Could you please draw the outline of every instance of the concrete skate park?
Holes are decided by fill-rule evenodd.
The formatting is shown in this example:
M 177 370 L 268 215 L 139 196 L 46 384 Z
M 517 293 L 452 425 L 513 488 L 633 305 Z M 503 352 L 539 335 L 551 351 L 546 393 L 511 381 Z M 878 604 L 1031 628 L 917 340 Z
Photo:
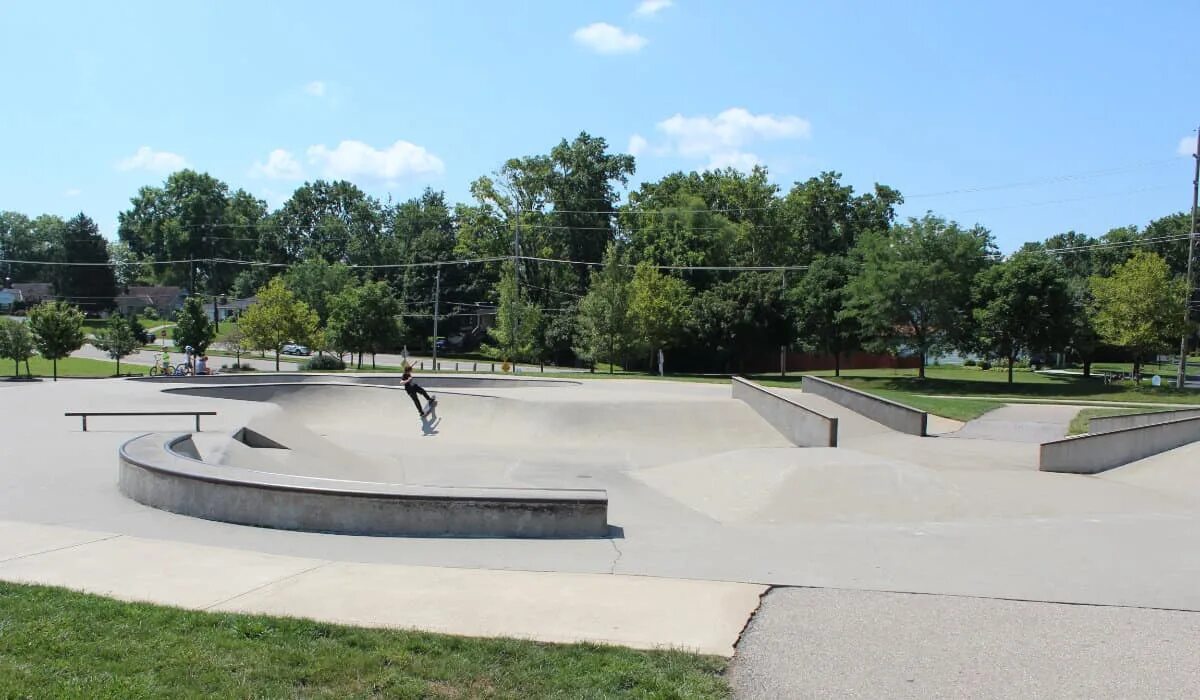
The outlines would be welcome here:
M 4 385 L 0 576 L 194 608 L 290 614 L 342 622 L 558 641 L 592 640 L 640 647 L 675 646 L 734 657 L 733 685 L 750 697 L 829 693 L 925 697 L 976 682 L 979 695 L 1009 695 L 1015 684 L 1040 694 L 1192 696 L 1200 681 L 1200 443 L 1193 442 L 1195 417 L 1172 416 L 1175 446 L 1094 474 L 1046 472 L 1045 445 L 1059 443 L 1078 405 L 1012 405 L 964 425 L 926 415 L 920 432 L 809 390 L 646 380 L 533 380 L 455 375 L 420 377 L 439 400 L 436 413 L 421 421 L 394 376 L 263 375 L 169 380 L 88 380 Z M 86 432 L 65 411 L 212 411 L 199 432 L 182 416 L 92 416 Z M 1108 456 L 1140 438 L 1127 435 L 1098 450 Z

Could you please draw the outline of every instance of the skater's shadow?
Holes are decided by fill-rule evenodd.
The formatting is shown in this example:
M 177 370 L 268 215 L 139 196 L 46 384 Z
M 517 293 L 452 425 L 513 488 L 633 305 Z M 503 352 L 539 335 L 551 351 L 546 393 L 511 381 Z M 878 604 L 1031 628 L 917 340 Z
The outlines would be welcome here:
M 428 414 L 422 417 L 422 427 L 423 435 L 429 436 L 438 434 L 437 428 L 440 424 L 441 419 L 438 417 L 436 407 L 432 407 Z

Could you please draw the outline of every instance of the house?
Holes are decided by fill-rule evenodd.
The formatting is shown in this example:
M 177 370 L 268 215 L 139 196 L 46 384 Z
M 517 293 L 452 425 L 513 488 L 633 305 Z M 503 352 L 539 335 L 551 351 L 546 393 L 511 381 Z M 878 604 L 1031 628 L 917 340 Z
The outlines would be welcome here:
M 218 319 L 222 321 L 240 316 L 250 306 L 257 302 L 257 296 L 252 296 L 244 299 L 223 300 L 218 302 Z
M 23 304 L 23 295 L 21 290 L 17 289 L 0 289 L 0 311 L 7 312 L 11 312 L 15 310 L 17 306 Z
M 12 283 L 10 291 L 14 290 L 20 294 L 21 298 L 20 302 L 23 306 L 28 307 L 34 306 L 44 301 L 54 300 L 55 296 L 52 283 L 43 282 Z
M 153 308 L 159 317 L 167 318 L 171 317 L 182 308 L 187 294 L 182 288 L 174 286 L 131 286 L 125 289 L 125 293 L 117 296 L 114 301 L 118 311 L 127 316 L 140 315 L 146 308 Z

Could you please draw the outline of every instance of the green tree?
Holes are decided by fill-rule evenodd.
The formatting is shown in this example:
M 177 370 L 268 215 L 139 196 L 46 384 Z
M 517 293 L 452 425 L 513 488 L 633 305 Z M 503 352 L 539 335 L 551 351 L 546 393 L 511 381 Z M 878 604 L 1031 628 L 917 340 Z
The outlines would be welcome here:
M 1096 331 L 1104 342 L 1127 349 L 1133 355 L 1134 375 L 1139 376 L 1142 359 L 1149 353 L 1171 347 L 1185 330 L 1180 311 L 1185 299 L 1186 287 L 1182 280 L 1174 278 L 1166 262 L 1156 254 L 1139 250 L 1129 260 L 1116 266 L 1109 277 L 1094 276 L 1091 280 L 1091 289 L 1094 301 L 1093 312 Z
M 227 352 L 231 352 L 235 354 L 235 364 L 240 365 L 240 355 L 249 349 L 246 336 L 242 328 L 240 323 L 235 323 L 230 326 L 216 338 L 215 343 L 219 348 Z
M 275 370 L 279 371 L 279 356 L 283 346 L 288 343 L 314 345 L 318 342 L 319 320 L 316 313 L 287 288 L 282 278 L 276 276 L 264 288 L 259 290 L 257 302 L 249 307 L 239 320 L 239 324 L 251 347 L 255 349 L 273 351 L 275 355 Z
M 107 353 L 110 358 L 116 361 L 116 374 L 120 376 L 120 362 L 122 358 L 131 354 L 141 346 L 140 331 L 140 325 L 136 330 L 128 318 L 118 313 L 109 317 L 107 325 L 96 333 L 91 343 L 98 349 Z
M 317 180 L 303 185 L 295 190 L 291 198 L 260 227 L 261 239 L 258 258 L 278 263 L 292 263 L 319 257 L 329 263 L 369 264 L 377 261 L 381 250 L 383 214 L 379 202 L 350 182 Z
M 923 218 L 896 225 L 886 234 L 870 231 L 860 239 L 855 251 L 860 271 L 849 283 L 850 311 L 864 330 L 864 346 L 873 349 L 917 352 L 921 355 L 920 377 L 924 379 L 926 359 L 931 351 L 968 345 L 972 337 L 971 290 L 976 274 L 984 268 L 995 252 L 989 231 L 979 226 L 964 230 L 958 224 L 927 214 Z
M 28 358 L 34 354 L 34 339 L 25 323 L 16 319 L 6 318 L 0 318 L 0 357 L 14 360 L 14 377 L 19 377 L 20 363 L 26 362 L 28 372 Z
M 239 271 L 237 266 L 220 263 L 220 259 L 247 259 L 254 255 L 267 211 L 266 204 L 241 190 L 231 193 L 227 184 L 209 175 L 185 169 L 169 175 L 162 187 L 142 187 L 131 200 L 131 208 L 118 214 L 118 237 L 137 258 L 153 260 L 199 260 L 155 267 L 160 283 L 185 286 L 193 293 L 204 290 L 213 295 L 227 293 Z
M 627 258 L 615 243 L 610 243 L 604 258 L 604 266 L 598 271 L 592 271 L 588 294 L 580 301 L 576 318 L 577 331 L 575 351 L 578 356 L 594 363 L 598 360 L 605 360 L 609 365 L 609 372 L 613 374 L 613 365 L 620 359 L 624 358 L 633 345 L 632 331 L 629 319 L 629 304 L 630 286 L 632 275 L 626 263 Z
M 32 334 L 35 346 L 41 356 L 53 362 L 53 378 L 57 381 L 57 361 L 82 347 L 86 339 L 83 329 L 84 315 L 77 307 L 61 301 L 43 302 L 30 310 L 28 319 L 29 329 Z
M 353 271 L 346 264 L 339 262 L 330 264 L 321 258 L 311 258 L 289 268 L 285 276 L 285 282 L 299 300 L 304 302 L 317 313 L 321 324 L 327 323 L 331 312 L 331 302 L 336 296 L 356 282 Z
M 50 267 L 39 263 L 51 261 L 61 238 L 65 222 L 57 216 L 43 215 L 33 219 L 17 212 L 3 211 L 0 215 L 0 259 L 32 261 L 27 263 L 6 263 L 3 276 L 10 277 L 13 283 L 50 281 Z
M 94 313 L 113 308 L 116 291 L 115 280 L 109 257 L 107 240 L 100 234 L 98 227 L 89 217 L 81 213 L 64 224 L 56 245 L 54 259 L 63 263 L 92 263 L 88 265 L 59 265 L 54 268 L 53 280 L 55 291 L 58 296 L 74 303 L 86 312 Z
M 485 353 L 496 358 L 514 362 L 536 360 L 540 351 L 539 343 L 542 319 L 540 310 L 519 293 L 514 269 L 511 263 L 505 263 L 499 285 L 500 298 L 495 325 L 487 331 L 493 343 L 482 347 Z
M 176 325 L 172 332 L 176 345 L 181 348 L 191 346 L 196 354 L 203 354 L 216 336 L 216 326 L 212 321 L 205 309 L 201 298 L 193 296 L 186 299 L 182 309 L 176 314 Z
M 691 289 L 683 280 L 660 272 L 657 268 L 646 262 L 641 262 L 635 268 L 630 287 L 629 313 L 636 339 L 643 350 L 652 354 L 657 350 L 665 350 L 679 344 L 691 317 L 690 311 Z
M 793 304 L 797 339 L 806 350 L 824 352 L 834 356 L 835 376 L 840 376 L 840 362 L 842 354 L 857 347 L 859 343 L 860 330 L 855 314 L 847 312 L 849 300 L 847 285 L 856 273 L 852 259 L 845 256 L 817 256 L 797 284 L 789 290 L 788 299 Z
M 399 320 L 402 310 L 401 304 L 386 282 L 378 281 L 348 287 L 335 297 L 331 304 L 331 312 L 327 333 L 331 345 L 339 350 L 358 355 L 357 365 L 361 370 L 364 353 L 371 353 L 374 370 L 376 353 L 398 347 L 403 339 L 403 328 Z
M 974 315 L 981 345 L 995 355 L 1007 359 L 1009 384 L 1013 383 L 1013 367 L 1016 356 L 1021 350 L 1040 351 L 1060 347 L 1068 341 L 1074 308 L 1065 270 L 1057 260 L 1045 252 L 1021 251 L 1004 261 L 979 272 L 974 285 Z
M 718 283 L 697 295 L 690 305 L 688 324 L 693 332 L 692 336 L 710 358 L 715 356 L 722 371 L 730 370 L 730 360 L 736 361 L 736 371 L 743 371 L 746 360 L 767 352 L 773 356 L 779 347 L 789 345 L 794 335 L 793 310 L 787 302 L 784 290 L 784 280 L 779 273 L 755 272 L 740 272 L 730 279 Z M 683 343 L 683 338 L 677 338 L 676 345 Z

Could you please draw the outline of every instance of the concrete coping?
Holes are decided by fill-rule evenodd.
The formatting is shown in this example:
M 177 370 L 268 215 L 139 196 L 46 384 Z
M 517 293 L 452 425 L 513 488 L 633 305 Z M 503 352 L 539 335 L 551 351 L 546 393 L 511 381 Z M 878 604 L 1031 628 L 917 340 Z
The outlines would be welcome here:
M 1087 474 L 1096 474 L 1200 440 L 1200 417 L 1188 417 L 1179 419 L 1072 436 L 1041 444 L 1039 450 L 1039 467 L 1041 471 Z
M 358 481 L 284 474 L 223 465 L 212 465 L 186 453 L 185 443 L 192 443 L 192 434 L 173 434 L 151 433 L 129 440 L 120 449 L 121 458 L 140 467 L 164 474 L 210 482 L 266 489 L 307 491 L 313 493 L 347 496 L 407 498 L 429 500 L 476 501 L 535 501 L 581 503 L 607 503 L 607 493 L 601 489 L 515 489 L 511 488 L 430 486 Z

